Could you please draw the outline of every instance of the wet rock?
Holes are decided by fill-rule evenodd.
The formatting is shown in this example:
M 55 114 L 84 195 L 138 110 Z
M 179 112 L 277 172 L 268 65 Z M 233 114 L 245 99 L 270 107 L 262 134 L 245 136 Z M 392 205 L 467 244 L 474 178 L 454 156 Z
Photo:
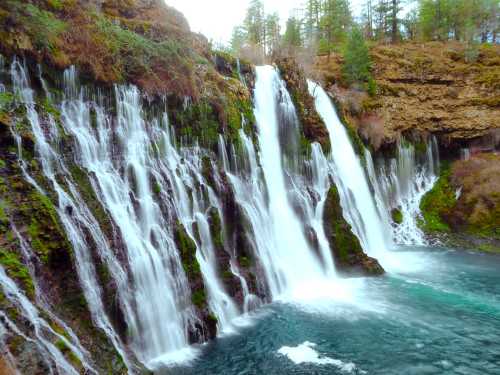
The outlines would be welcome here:
M 368 276 L 377 276 L 383 274 L 384 270 L 380 265 L 376 259 L 367 256 L 364 252 L 358 239 L 352 231 L 351 227 L 344 218 L 337 188 L 333 185 L 329 191 L 325 204 L 324 215 L 324 227 L 325 233 L 329 241 L 332 253 L 334 257 L 337 270 L 344 275 L 351 276 L 363 275 Z

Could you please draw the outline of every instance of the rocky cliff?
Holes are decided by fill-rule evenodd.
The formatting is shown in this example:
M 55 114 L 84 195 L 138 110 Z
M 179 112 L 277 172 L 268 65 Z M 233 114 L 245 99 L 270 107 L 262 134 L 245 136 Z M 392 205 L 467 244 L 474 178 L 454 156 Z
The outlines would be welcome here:
M 403 134 L 410 138 L 418 138 L 418 134 L 426 134 L 431 133 L 437 135 L 442 146 L 462 147 L 485 136 L 494 142 L 490 135 L 495 134 L 498 140 L 500 109 L 500 45 L 483 45 L 472 48 L 460 43 L 426 42 L 428 43 L 405 43 L 398 45 L 374 45 L 370 50 L 373 65 L 372 72 L 377 85 L 376 94 L 371 97 L 363 91 L 344 87 L 342 83 L 341 72 L 342 59 L 340 55 L 318 58 L 315 69 L 343 111 L 362 137 L 374 150 L 391 145 Z

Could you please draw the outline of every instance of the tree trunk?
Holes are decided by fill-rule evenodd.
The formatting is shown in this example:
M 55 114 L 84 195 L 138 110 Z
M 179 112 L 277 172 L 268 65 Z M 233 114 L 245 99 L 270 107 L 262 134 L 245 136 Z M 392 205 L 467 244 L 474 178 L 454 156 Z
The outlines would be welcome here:
M 392 0 L 392 28 L 391 32 L 392 36 L 392 44 L 397 43 L 398 39 L 398 22 L 397 18 L 398 10 L 398 0 Z

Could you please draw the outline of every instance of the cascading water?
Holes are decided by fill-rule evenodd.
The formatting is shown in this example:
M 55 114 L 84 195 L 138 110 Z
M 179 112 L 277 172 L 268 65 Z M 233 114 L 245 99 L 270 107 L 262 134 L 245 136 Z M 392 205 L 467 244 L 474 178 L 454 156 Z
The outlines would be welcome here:
M 200 149 L 189 150 L 182 158 L 171 144 L 166 117 L 163 122 L 155 120 L 148 123 L 143 119 L 138 90 L 133 87 L 116 87 L 117 108 L 116 125 L 107 115 L 99 97 L 94 100 L 85 100 L 86 92 L 78 89 L 75 69 L 68 69 L 64 75 L 65 98 L 61 107 L 61 129 L 74 139 L 77 151 L 72 162 L 86 172 L 95 194 L 116 225 L 127 260 L 125 264 L 112 249 L 108 240 L 80 194 L 59 149 L 63 136 L 53 119 L 42 127 L 35 107 L 33 93 L 29 86 L 26 70 L 15 60 L 11 72 L 13 86 L 25 105 L 44 174 L 58 198 L 57 212 L 75 251 L 78 274 L 87 301 L 97 326 L 103 330 L 127 363 L 126 351 L 108 318 L 103 305 L 103 297 L 89 249 L 93 247 L 106 265 L 116 286 L 116 292 L 126 320 L 132 348 L 139 359 L 149 367 L 190 358 L 194 352 L 188 346 L 188 328 L 197 321 L 190 299 L 190 293 L 169 224 L 175 214 L 197 246 L 197 257 L 207 287 L 209 308 L 216 314 L 220 332 L 230 328 L 230 321 L 240 313 L 222 287 L 217 273 L 206 213 L 213 206 L 220 212 L 222 206 L 201 175 Z M 26 178 L 41 194 L 46 193 L 23 167 L 21 136 L 14 134 L 18 142 L 20 163 Z M 170 204 L 166 213 L 156 202 L 154 189 L 177 192 L 172 198 L 165 194 L 164 201 Z M 193 224 L 197 224 L 199 241 L 193 231 Z M 203 193 L 208 189 L 208 197 Z
M 387 252 L 391 245 L 391 241 L 387 239 L 385 233 L 389 231 L 389 226 L 379 214 L 369 187 L 367 179 L 359 157 L 355 153 L 345 129 L 340 120 L 330 99 L 324 90 L 318 84 L 308 81 L 310 94 L 315 98 L 316 109 L 324 121 L 329 132 L 332 148 L 331 161 L 334 180 L 339 190 L 341 203 L 346 220 L 351 224 L 354 232 L 359 238 L 363 248 L 369 255 L 375 257 L 381 261 L 382 265 L 390 264 L 391 260 Z
M 89 233 L 93 235 L 95 243 L 102 248 L 108 246 L 100 230 L 99 226 L 86 207 L 73 182 L 69 178 L 65 179 L 71 194 L 70 196 L 60 184 L 56 176 L 56 171 L 63 176 L 68 176 L 67 169 L 55 152 L 46 138 L 46 134 L 41 128 L 38 114 L 35 109 L 35 104 L 33 92 L 29 86 L 28 76 L 23 66 L 14 60 L 11 69 L 11 77 L 14 89 L 26 107 L 28 119 L 35 137 L 37 150 L 40 156 L 43 172 L 52 185 L 58 197 L 58 204 L 57 211 L 69 237 L 73 245 L 77 259 L 77 270 L 83 290 L 94 320 L 97 326 L 102 329 L 113 343 L 127 364 L 127 358 L 122 345 L 109 320 L 102 304 L 101 291 L 90 255 L 87 249 L 86 233 L 81 228 L 87 228 Z M 20 137 L 17 135 L 20 164 L 27 181 L 32 183 L 43 195 L 45 193 L 26 170 L 21 152 Z M 53 129 L 47 133 L 53 135 L 57 134 L 57 130 Z M 48 125 L 52 128 L 56 126 L 53 120 Z
M 155 199 L 154 185 L 161 191 L 173 191 L 174 197 L 163 196 L 170 205 L 169 209 L 170 215 L 175 214 L 197 246 L 197 257 L 208 291 L 211 310 L 217 315 L 220 330 L 224 330 L 238 313 L 234 304 L 224 291 L 216 275 L 213 252 L 206 215 L 211 203 L 205 200 L 201 186 L 208 187 L 199 172 L 201 163 L 196 151 L 181 157 L 171 143 L 166 115 L 161 122 L 154 120 L 149 123 L 144 120 L 138 90 L 134 87 L 116 87 L 117 109 L 116 137 L 119 141 L 119 155 L 114 151 L 112 124 L 101 109 L 95 107 L 97 131 L 92 128 L 88 104 L 78 100 L 63 107 L 64 125 L 67 132 L 75 136 L 79 152 L 78 161 L 91 177 L 98 197 L 117 225 L 123 238 L 135 286 L 130 304 L 134 303 L 137 309 L 129 311 L 128 321 L 132 334 L 134 350 L 140 359 L 151 367 L 192 357 L 192 352 L 188 347 L 187 329 L 196 319 L 189 300 L 189 289 L 171 231 L 168 219 Z M 200 237 L 198 242 L 192 228 L 196 222 Z M 167 324 L 164 319 L 165 315 L 170 318 Z
M 273 271 L 267 273 L 273 276 L 268 280 L 272 295 L 276 297 L 281 294 L 286 293 L 325 276 L 325 272 L 316 256 L 308 244 L 301 224 L 289 201 L 288 189 L 285 180 L 283 164 L 279 139 L 279 125 L 277 113 L 278 99 L 278 94 L 283 88 L 283 84 L 276 70 L 269 66 L 257 67 L 256 73 L 257 77 L 255 89 L 255 115 L 257 123 L 262 170 L 267 190 L 269 220 L 265 225 L 270 227 L 273 246 L 265 257 L 270 260 L 268 265 Z M 293 110 L 289 96 L 280 98 L 287 101 L 287 107 Z
M 328 125 L 333 154 L 325 157 L 319 144 L 312 144 L 310 160 L 300 158 L 300 127 L 291 98 L 276 70 L 268 66 L 256 68 L 255 113 L 258 135 L 258 148 L 242 129 L 238 151 L 232 143 L 229 154 L 223 135 L 219 137 L 219 166 L 211 153 L 197 146 L 176 147 L 167 114 L 153 115 L 144 110 L 139 90 L 132 86 L 117 86 L 113 93 L 115 114 L 109 110 L 110 100 L 79 86 L 76 69 L 65 70 L 60 119 L 41 120 L 25 68 L 15 60 L 11 69 L 12 86 L 25 108 L 46 184 L 30 174 L 30 166 L 23 160 L 21 135 L 13 131 L 18 144 L 18 157 L 24 177 L 42 194 L 55 196 L 57 214 L 73 248 L 78 277 L 95 326 L 101 329 L 123 358 L 130 372 L 135 372 L 134 357 L 151 369 L 192 358 L 195 352 L 188 343 L 200 319 L 175 235 L 179 225 L 194 244 L 206 297 L 206 313 L 216 316 L 218 333 L 232 332 L 238 315 L 249 312 L 265 300 L 294 300 L 327 289 L 336 293 L 338 281 L 329 244 L 323 229 L 323 210 L 332 179 L 339 188 L 344 214 L 369 254 L 387 262 L 386 251 L 392 244 L 384 238 L 389 226 L 389 207 L 401 206 L 409 221 L 415 205 L 408 197 L 427 189 L 435 173 L 435 155 L 430 152 L 428 168 L 419 169 L 411 165 L 415 152 L 402 147 L 387 180 L 377 177 L 371 158 L 367 156 L 368 173 L 375 192 L 375 203 L 364 171 L 326 93 L 317 85 L 309 83 L 318 111 Z M 227 223 L 225 201 L 217 194 L 224 189 L 214 187 L 205 174 L 207 156 L 215 181 L 226 181 L 241 214 L 243 231 L 255 261 L 256 280 L 249 281 L 238 251 L 226 236 Z M 94 257 L 105 265 L 116 289 L 116 297 L 128 332 L 118 334 L 107 311 Z M 75 169 L 83 174 L 111 226 L 106 230 L 86 199 L 75 177 Z M 66 325 L 71 339 L 67 344 L 91 373 L 95 370 L 85 360 L 87 355 Z M 37 339 L 43 353 L 49 352 L 55 367 L 71 373 L 59 353 L 51 353 L 50 340 L 45 343 Z M 242 303 L 241 310 L 224 280 L 229 274 L 240 284 Z M 216 241 L 211 230 L 213 212 L 220 218 L 223 236 Z M 56 102 L 39 71 L 37 75 L 47 99 Z M 11 288 L 14 282 L 1 274 L 0 282 L 4 288 Z M 40 299 L 35 309 L 45 305 L 44 313 L 58 320 Z M 223 272 L 220 268 L 221 251 L 229 266 Z M 27 317 L 35 324 L 42 324 L 25 307 Z M 20 291 L 9 290 L 15 301 L 21 301 Z M 75 149 L 72 156 L 63 152 L 70 144 Z M 407 186 L 404 181 L 415 175 L 416 180 Z M 0 328 L 10 329 L 6 319 Z M 401 232 L 408 231 L 402 223 Z
M 394 241 L 398 244 L 407 245 L 424 245 L 428 244 L 423 232 L 418 226 L 418 221 L 420 217 L 420 202 L 422 198 L 432 187 L 437 179 L 436 175 L 439 167 L 439 157 L 437 143 L 435 137 L 430 137 L 425 146 L 426 151 L 418 154 L 413 145 L 403 141 L 398 142 L 396 159 L 380 160 L 378 164 L 381 164 L 376 171 L 371 155 L 367 152 L 367 168 L 371 183 L 374 188 L 376 200 L 382 210 L 386 215 L 393 210 L 399 210 L 402 216 L 401 222 L 392 224 Z

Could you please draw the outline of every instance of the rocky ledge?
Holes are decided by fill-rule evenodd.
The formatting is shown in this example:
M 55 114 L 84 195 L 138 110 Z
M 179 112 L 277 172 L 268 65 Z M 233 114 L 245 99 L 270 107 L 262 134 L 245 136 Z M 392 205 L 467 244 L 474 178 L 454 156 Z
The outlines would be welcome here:
M 371 48 L 370 53 L 373 64 L 372 73 L 377 85 L 376 93 L 371 98 L 366 92 L 343 86 L 341 75 L 342 57 L 336 54 L 330 58 L 318 57 L 316 65 L 316 71 L 340 106 L 344 109 L 349 121 L 358 131 L 363 140 L 376 151 L 381 147 L 394 144 L 402 134 L 411 139 L 413 133 L 431 133 L 437 135 L 442 146 L 455 145 L 461 147 L 472 141 L 499 131 L 500 105 L 500 45 L 482 45 L 473 47 L 457 42 L 429 42 L 427 43 L 405 43 L 398 45 L 376 45 Z

